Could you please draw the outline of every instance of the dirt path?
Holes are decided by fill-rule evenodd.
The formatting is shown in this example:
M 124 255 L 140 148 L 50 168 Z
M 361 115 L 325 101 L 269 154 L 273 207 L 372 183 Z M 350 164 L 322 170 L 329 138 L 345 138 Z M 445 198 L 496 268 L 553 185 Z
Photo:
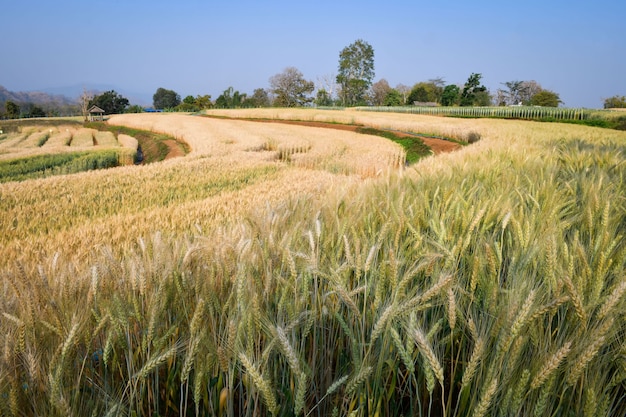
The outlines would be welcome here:
M 299 125 L 304 126 L 315 127 L 357 132 L 359 128 L 365 127 L 360 125 L 352 125 L 337 123 L 333 123 L 310 121 L 280 120 L 281 119 L 258 119 L 232 118 L 235 120 L 244 120 L 253 122 L 274 123 Z M 442 139 L 426 137 L 418 134 L 412 134 L 404 132 L 393 131 L 397 136 L 406 137 L 419 137 L 427 146 L 433 150 L 435 155 L 454 151 L 462 147 L 460 144 Z
M 186 153 L 181 143 L 175 140 L 171 139 L 170 140 L 166 140 L 162 142 L 168 147 L 168 152 L 166 156 L 165 155 L 165 159 L 169 159 L 184 156 Z

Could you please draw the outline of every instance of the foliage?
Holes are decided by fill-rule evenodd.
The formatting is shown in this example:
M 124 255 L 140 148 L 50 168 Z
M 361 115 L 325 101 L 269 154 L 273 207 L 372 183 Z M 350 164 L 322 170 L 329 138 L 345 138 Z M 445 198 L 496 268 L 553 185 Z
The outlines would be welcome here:
M 326 107 L 328 106 L 332 106 L 333 102 L 333 101 L 329 94 L 324 88 L 318 90 L 316 95 L 315 104 L 318 106 Z
M 339 56 L 339 67 L 336 79 L 341 88 L 340 95 L 344 106 L 351 106 L 365 104 L 365 95 L 371 84 L 374 76 L 374 51 L 371 45 L 364 41 L 359 39 L 342 50 Z
M 36 105 L 33 105 L 30 110 L 28 116 L 28 117 L 32 118 L 36 118 L 45 117 L 46 115 L 45 111 L 40 107 Z
M 603 106 L 605 109 L 616 108 L 626 108 L 626 96 L 622 96 L 616 95 L 615 96 L 605 99 L 604 102 Z
M 191 95 L 187 95 L 183 100 L 176 108 L 177 111 L 190 112 L 196 112 L 202 110 L 208 109 L 212 106 L 211 97 L 212 96 L 208 95 L 194 97 Z
M 472 73 L 468 78 L 464 86 L 460 96 L 460 106 L 489 105 L 484 103 L 485 101 L 485 95 L 486 93 L 488 98 L 487 88 L 479 82 L 481 81 L 482 75 L 478 73 Z
M 19 118 L 20 114 L 20 106 L 14 102 L 12 101 L 6 101 L 5 104 L 5 114 L 7 118 L 11 119 L 15 119 Z
M 265 89 L 261 88 L 256 88 L 253 92 L 252 96 L 247 100 L 248 107 L 253 107 L 257 108 L 262 107 L 268 107 L 271 105 L 270 98 L 268 93 Z
M 458 105 L 460 101 L 461 89 L 456 85 L 447 85 L 443 90 L 441 100 L 441 106 L 451 106 Z
M 301 72 L 296 67 L 287 67 L 280 73 L 273 76 L 269 79 L 271 90 L 274 95 L 274 105 L 280 107 L 299 107 L 311 102 L 313 100 L 309 95 L 315 89 L 314 82 L 306 80 Z
M 399 135 L 391 131 L 378 129 L 369 127 L 361 127 L 356 130 L 361 134 L 374 135 L 383 137 L 399 144 L 403 147 L 406 153 L 406 164 L 412 164 L 424 157 L 432 154 L 431 150 L 422 140 L 419 135 Z
M 558 94 L 552 91 L 548 90 L 542 90 L 531 97 L 530 104 L 531 105 L 547 107 L 558 107 L 560 103 L 563 103 L 560 99 Z
M 129 105 L 129 100 L 122 96 L 118 93 L 113 90 L 111 90 L 95 96 L 89 101 L 88 108 L 94 105 L 99 107 L 104 110 L 105 114 L 119 114 L 124 113 L 126 109 Z
M 384 99 L 383 105 L 388 106 L 398 106 L 402 105 L 402 101 L 403 102 L 401 93 L 398 90 L 394 89 L 390 89 L 386 95 Z
M 420 103 L 441 103 L 444 88 L 441 84 L 438 79 L 425 82 L 420 82 L 414 85 L 409 94 L 407 101 L 409 104 Z
M 125 111 L 125 113 L 142 113 L 144 110 L 142 106 L 138 105 L 130 105 Z
M 172 90 L 159 87 L 153 96 L 153 104 L 154 108 L 160 110 L 174 108 L 181 103 L 181 99 L 179 94 Z
M 243 107 L 246 101 L 246 93 L 242 94 L 238 91 L 235 91 L 232 86 L 226 89 L 216 100 L 215 107 L 224 109 L 229 108 L 238 108 Z

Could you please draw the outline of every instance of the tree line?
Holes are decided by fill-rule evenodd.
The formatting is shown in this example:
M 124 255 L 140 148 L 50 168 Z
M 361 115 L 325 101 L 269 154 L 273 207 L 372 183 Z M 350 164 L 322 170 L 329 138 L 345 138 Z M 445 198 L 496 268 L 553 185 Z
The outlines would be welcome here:
M 256 88 L 251 95 L 242 93 L 230 86 L 213 101 L 211 95 L 189 95 L 183 98 L 173 90 L 159 87 L 153 96 L 153 108 L 157 111 L 174 111 L 193 112 L 211 108 L 296 107 L 316 105 L 322 107 L 339 106 L 343 107 L 360 106 L 510 106 L 520 105 L 531 106 L 558 107 L 562 102 L 558 93 L 544 88 L 535 80 L 515 80 L 502 83 L 502 87 L 492 94 L 482 83 L 482 73 L 471 73 L 463 84 L 446 84 L 442 77 L 418 82 L 412 86 L 400 84 L 392 88 L 384 78 L 374 82 L 375 71 L 374 48 L 360 38 L 340 51 L 337 74 L 321 77 L 316 82 L 306 79 L 300 70 L 291 66 L 269 78 L 269 88 Z M 143 107 L 130 104 L 128 99 L 113 90 L 96 95 L 84 91 L 79 99 L 80 111 L 87 119 L 89 107 L 96 105 L 106 114 L 112 114 L 145 111 Z M 54 109 L 45 109 L 31 103 L 21 105 L 12 101 L 5 101 L 3 113 L 0 106 L 0 118 L 39 117 L 59 115 Z M 626 108 L 626 97 L 617 95 L 604 100 L 604 108 Z

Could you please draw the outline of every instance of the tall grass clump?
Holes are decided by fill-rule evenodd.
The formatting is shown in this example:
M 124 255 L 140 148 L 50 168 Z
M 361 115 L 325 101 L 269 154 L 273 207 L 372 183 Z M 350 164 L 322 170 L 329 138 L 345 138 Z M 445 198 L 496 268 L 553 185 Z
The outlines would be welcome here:
M 103 245 L 86 261 L 71 260 L 61 253 L 32 264 L 15 263 L 0 274 L 0 332 L 4 335 L 0 363 L 0 409 L 4 415 L 278 415 L 282 416 L 381 415 L 567 416 L 580 414 L 622 416 L 626 397 L 625 344 L 626 320 L 626 186 L 623 142 L 557 139 L 533 144 L 525 153 L 503 147 L 472 158 L 450 157 L 442 167 L 433 161 L 316 204 L 306 197 L 272 207 L 252 208 L 240 221 L 175 239 L 156 233 L 118 251 Z

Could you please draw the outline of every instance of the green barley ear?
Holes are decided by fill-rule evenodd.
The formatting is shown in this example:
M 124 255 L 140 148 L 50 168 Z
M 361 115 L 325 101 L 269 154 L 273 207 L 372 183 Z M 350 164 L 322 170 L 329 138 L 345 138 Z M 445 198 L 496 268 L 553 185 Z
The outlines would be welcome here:
M 493 378 L 489 385 L 485 386 L 482 393 L 478 404 L 474 410 L 472 414 L 473 417 L 481 417 L 485 416 L 490 406 L 494 396 L 497 390 L 498 378 Z
M 238 357 L 244 367 L 246 372 L 249 374 L 254 385 L 261 395 L 268 409 L 272 415 L 277 415 L 279 410 L 279 406 L 270 383 L 264 378 L 262 376 L 256 365 L 247 357 L 245 353 L 240 352 Z

